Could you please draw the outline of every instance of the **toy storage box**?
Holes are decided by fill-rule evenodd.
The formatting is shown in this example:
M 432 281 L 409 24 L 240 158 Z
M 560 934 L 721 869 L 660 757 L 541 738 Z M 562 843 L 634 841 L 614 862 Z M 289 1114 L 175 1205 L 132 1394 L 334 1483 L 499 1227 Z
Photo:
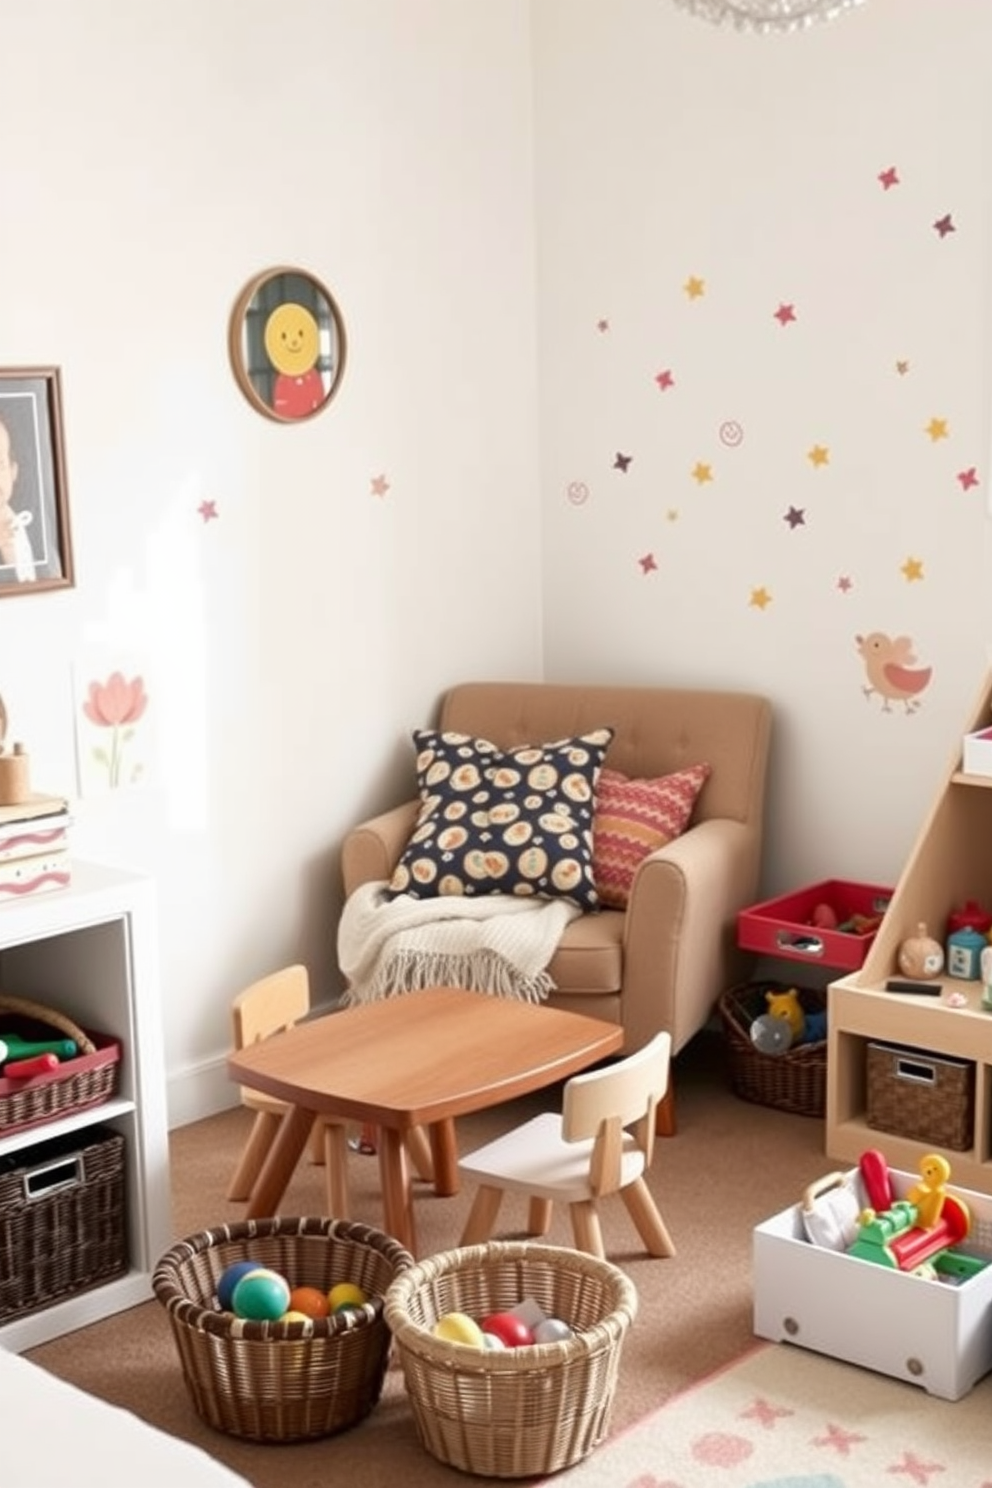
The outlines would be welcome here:
M 805 1236 L 799 1202 L 757 1226 L 753 1233 L 754 1333 L 764 1339 L 793 1344 L 924 1387 L 930 1394 L 950 1400 L 961 1399 L 992 1367 L 992 1265 L 958 1285 L 924 1279 L 813 1244 Z M 962 1249 L 992 1258 L 992 1199 L 950 1183 L 950 1190 L 970 1207 L 972 1230 Z M 903 1197 L 919 1176 L 892 1171 L 891 1176 L 896 1195 Z
M 748 907 L 738 914 L 737 938 L 739 947 L 767 955 L 808 962 L 836 970 L 840 974 L 859 969 L 875 936 L 877 926 L 860 932 L 839 927 L 858 917 L 876 919 L 885 913 L 893 892 L 891 888 L 837 880 L 829 880 L 810 885 L 786 895 Z M 829 905 L 839 922 L 836 929 L 817 928 L 810 923 L 814 910 L 821 904 Z

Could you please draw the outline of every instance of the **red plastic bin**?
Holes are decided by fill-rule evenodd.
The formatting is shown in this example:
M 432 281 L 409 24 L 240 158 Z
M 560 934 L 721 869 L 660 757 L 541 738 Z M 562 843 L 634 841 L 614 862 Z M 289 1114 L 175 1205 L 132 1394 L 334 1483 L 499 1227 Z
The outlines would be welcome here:
M 741 948 L 787 959 L 809 962 L 844 971 L 857 970 L 862 964 L 893 893 L 893 888 L 829 879 L 747 908 L 738 914 L 738 944 Z M 835 911 L 838 929 L 821 928 L 811 924 L 813 913 L 819 904 L 827 904 Z M 870 926 L 858 928 L 857 919 L 871 920 Z

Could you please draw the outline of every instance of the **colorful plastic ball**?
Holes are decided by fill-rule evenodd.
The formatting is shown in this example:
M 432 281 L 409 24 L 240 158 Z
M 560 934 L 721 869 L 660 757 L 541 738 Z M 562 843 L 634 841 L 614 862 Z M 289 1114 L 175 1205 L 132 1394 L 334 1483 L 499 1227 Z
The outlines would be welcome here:
M 483 1333 L 490 1333 L 501 1339 L 507 1348 L 531 1345 L 535 1339 L 530 1327 L 517 1315 L 511 1312 L 496 1312 L 483 1319 L 482 1327 Z
M 341 1282 L 331 1287 L 327 1295 L 327 1300 L 331 1314 L 350 1307 L 359 1307 L 365 1304 L 367 1300 L 366 1294 L 359 1286 L 348 1282 Z
M 493 1333 L 483 1332 L 482 1337 L 483 1347 L 487 1350 L 493 1351 L 506 1350 L 506 1345 L 502 1339 Z
M 316 1319 L 327 1317 L 331 1310 L 330 1303 L 326 1294 L 318 1288 L 310 1286 L 302 1285 L 292 1289 L 290 1293 L 289 1308 L 311 1318 Z
M 244 1275 L 259 1268 L 258 1263 L 250 1260 L 241 1260 L 230 1264 L 221 1274 L 216 1285 L 216 1291 L 218 1302 L 223 1311 L 232 1311 L 233 1293 L 235 1287 Z
M 438 1318 L 432 1329 L 434 1336 L 447 1341 L 482 1348 L 484 1344 L 483 1331 L 473 1319 L 464 1313 L 450 1312 Z
M 564 1341 L 574 1336 L 573 1330 L 570 1325 L 558 1318 L 550 1317 L 538 1323 L 534 1330 L 534 1343 L 547 1343 Z
M 242 1276 L 234 1288 L 232 1299 L 232 1309 L 238 1317 L 254 1321 L 277 1320 L 287 1311 L 290 1295 L 289 1283 L 279 1273 L 267 1268 L 256 1268 Z
M 279 1321 L 286 1322 L 308 1322 L 312 1321 L 311 1316 L 298 1310 L 290 1309 L 282 1315 Z

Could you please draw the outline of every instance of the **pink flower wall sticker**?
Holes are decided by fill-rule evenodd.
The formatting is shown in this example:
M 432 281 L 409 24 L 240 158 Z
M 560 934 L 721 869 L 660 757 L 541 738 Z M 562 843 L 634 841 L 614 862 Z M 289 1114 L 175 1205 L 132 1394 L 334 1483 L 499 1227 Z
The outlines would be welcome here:
M 127 680 L 120 671 L 113 671 L 104 683 L 94 680 L 89 682 L 83 711 L 87 719 L 98 728 L 111 730 L 109 749 L 100 744 L 92 750 L 93 757 L 107 772 L 108 784 L 111 789 L 117 789 L 123 784 L 133 784 L 142 771 L 140 761 L 133 767 L 128 778 L 124 777 L 124 747 L 134 738 L 136 726 L 146 711 L 148 700 L 143 678 L 139 675 Z

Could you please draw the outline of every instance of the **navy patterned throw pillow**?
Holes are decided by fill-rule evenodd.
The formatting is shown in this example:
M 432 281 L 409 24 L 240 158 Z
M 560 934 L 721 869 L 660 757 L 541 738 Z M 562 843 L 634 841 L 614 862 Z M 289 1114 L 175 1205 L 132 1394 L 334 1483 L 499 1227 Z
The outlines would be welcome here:
M 596 781 L 614 730 L 605 728 L 544 744 L 503 750 L 488 741 L 462 733 L 414 730 L 421 805 L 414 830 L 388 885 L 389 898 L 403 894 L 422 899 L 453 895 L 505 894 L 567 899 L 587 910 L 599 906 L 593 871 L 592 849 Z

